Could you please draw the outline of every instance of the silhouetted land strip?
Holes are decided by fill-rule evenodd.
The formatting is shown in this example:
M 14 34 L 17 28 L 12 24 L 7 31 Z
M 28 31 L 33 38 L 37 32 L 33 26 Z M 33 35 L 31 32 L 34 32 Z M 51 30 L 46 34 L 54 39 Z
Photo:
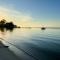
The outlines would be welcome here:
M 52 29 L 60 29 L 60 27 L 47 27 L 45 28 Z
M 4 19 L 3 18 L 0 22 L 0 28 L 12 29 L 13 28 L 20 28 L 20 27 L 16 25 L 12 22 L 8 22 Z

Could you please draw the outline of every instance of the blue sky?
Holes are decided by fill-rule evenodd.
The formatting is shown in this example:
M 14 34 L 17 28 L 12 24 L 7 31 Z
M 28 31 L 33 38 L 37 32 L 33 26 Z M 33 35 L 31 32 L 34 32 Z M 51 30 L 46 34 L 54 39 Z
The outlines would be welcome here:
M 60 23 L 59 23 L 60 22 L 60 0 L 0 0 L 0 5 L 1 7 L 8 9 L 12 11 L 12 10 L 14 10 L 19 12 L 22 13 L 23 16 L 26 16 L 30 18 L 31 17 L 31 20 L 29 19 L 30 20 L 29 22 L 30 22 L 30 25 L 32 23 L 32 25 L 35 24 L 38 26 L 40 24 L 40 25 L 44 25 L 44 26 L 60 26 Z M 21 19 L 20 20 L 16 19 L 17 21 L 20 21 Z M 28 23 L 27 21 L 26 22 L 24 21 L 25 23 Z M 19 23 L 22 24 L 24 26 L 23 23 Z M 28 24 L 25 24 L 25 25 L 28 25 Z M 20 14 L 20 16 L 22 15 Z M 29 25 L 29 26 L 31 26 Z M 4 15 L 4 14 L 3 14 Z M 23 19 L 22 19 L 23 20 Z M 26 20 L 26 19 L 25 20 Z M 27 19 L 28 20 L 28 19 Z

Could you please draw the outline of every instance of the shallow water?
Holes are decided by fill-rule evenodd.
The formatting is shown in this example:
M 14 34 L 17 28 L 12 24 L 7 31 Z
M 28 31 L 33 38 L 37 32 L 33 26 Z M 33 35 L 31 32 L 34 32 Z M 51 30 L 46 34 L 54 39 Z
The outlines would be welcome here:
M 50 29 L 42 30 L 39 28 L 35 29 L 37 28 L 27 29 L 29 28 L 24 29 L 26 28 L 23 28 L 19 29 L 15 29 L 12 31 L 6 30 L 8 31 L 4 30 L 5 31 L 0 31 L 0 37 L 4 39 L 7 44 L 8 45 L 9 45 L 11 50 L 22 60 L 60 60 L 60 29 Z

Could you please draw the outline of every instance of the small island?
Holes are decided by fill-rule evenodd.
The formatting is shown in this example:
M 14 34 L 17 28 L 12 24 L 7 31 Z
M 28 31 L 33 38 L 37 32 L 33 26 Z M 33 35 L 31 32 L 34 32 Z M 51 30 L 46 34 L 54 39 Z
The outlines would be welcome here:
M 8 22 L 4 19 L 3 18 L 0 22 L 0 28 L 12 29 L 15 28 L 19 28 L 21 27 L 16 25 L 12 22 Z

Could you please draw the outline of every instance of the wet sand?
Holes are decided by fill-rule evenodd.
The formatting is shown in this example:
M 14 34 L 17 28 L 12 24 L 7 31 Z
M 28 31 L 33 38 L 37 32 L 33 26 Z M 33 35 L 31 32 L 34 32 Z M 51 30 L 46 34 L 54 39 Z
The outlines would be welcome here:
M 0 60 L 20 60 L 13 52 L 9 50 L 8 46 L 5 46 L 0 40 Z

